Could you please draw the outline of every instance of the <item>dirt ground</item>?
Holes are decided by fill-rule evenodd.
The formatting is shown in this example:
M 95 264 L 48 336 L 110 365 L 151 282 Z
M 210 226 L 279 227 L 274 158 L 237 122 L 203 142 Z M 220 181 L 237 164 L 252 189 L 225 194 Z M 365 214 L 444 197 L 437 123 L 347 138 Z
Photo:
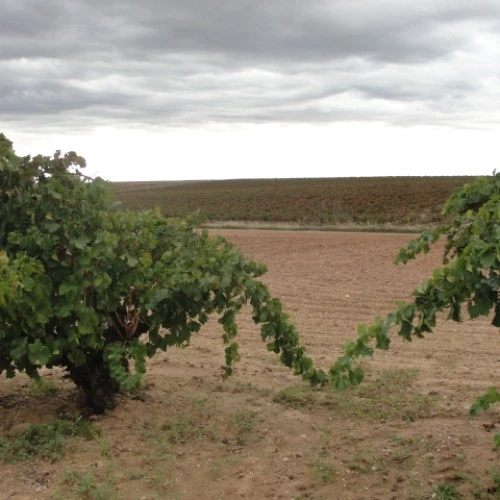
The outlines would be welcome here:
M 341 393 L 311 389 L 283 368 L 274 354 L 267 352 L 247 310 L 240 317 L 240 347 L 242 358 L 228 382 L 219 377 L 223 356 L 220 325 L 213 319 L 184 350 L 171 350 L 151 360 L 141 393 L 121 396 L 116 409 L 93 420 L 100 433 L 95 439 L 68 438 L 63 458 L 56 461 L 34 458 L 18 463 L 0 463 L 1 499 L 277 499 L 346 499 L 500 498 L 500 453 L 492 448 L 492 435 L 500 430 L 500 411 L 496 409 L 471 419 L 467 412 L 477 394 L 500 381 L 498 332 L 484 319 L 457 324 L 439 324 L 437 333 L 408 344 L 394 338 L 391 349 L 363 362 L 368 378 L 361 387 Z M 413 237 L 407 234 L 217 230 L 253 259 L 267 263 L 269 270 L 263 279 L 281 300 L 302 333 L 302 341 L 317 364 L 326 370 L 340 352 L 341 343 L 355 335 L 356 326 L 392 309 L 395 299 L 406 298 L 440 261 L 439 250 L 405 266 L 395 266 L 392 261 L 398 249 Z M 2 436 L 13 436 L 32 423 L 54 421 L 60 412 L 74 410 L 79 394 L 56 370 L 45 375 L 57 388 L 52 396 L 33 389 L 27 378 L 0 379 L 0 428 Z

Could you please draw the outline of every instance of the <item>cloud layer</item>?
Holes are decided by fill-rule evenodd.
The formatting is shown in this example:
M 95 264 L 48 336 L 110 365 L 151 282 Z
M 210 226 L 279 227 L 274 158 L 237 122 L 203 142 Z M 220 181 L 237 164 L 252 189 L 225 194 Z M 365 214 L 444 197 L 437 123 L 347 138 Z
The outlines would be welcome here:
M 81 130 L 112 124 L 188 127 L 217 123 L 327 123 L 349 121 L 371 121 L 399 125 L 446 125 L 456 127 L 491 127 L 500 120 L 500 6 L 498 0 L 457 1 L 431 0 L 409 3 L 392 0 L 321 0 L 310 2 L 232 0 L 145 0 L 138 2 L 131 0 L 46 0 L 8 0 L 0 19 L 0 121 L 33 128 L 48 126 Z

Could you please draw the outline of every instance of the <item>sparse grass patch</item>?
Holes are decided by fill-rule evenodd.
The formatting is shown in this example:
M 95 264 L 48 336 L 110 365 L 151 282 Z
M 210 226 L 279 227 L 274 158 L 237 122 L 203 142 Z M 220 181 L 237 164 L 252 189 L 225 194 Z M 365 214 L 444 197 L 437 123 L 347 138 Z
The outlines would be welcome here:
M 392 433 L 389 437 L 389 441 L 390 447 L 385 450 L 387 456 L 386 461 L 390 467 L 397 467 L 398 470 L 405 471 L 414 468 L 416 457 L 423 453 L 423 447 L 425 444 L 420 438 L 405 438 Z
M 186 443 L 186 441 L 191 439 L 195 434 L 197 430 L 196 427 L 191 420 L 187 419 L 178 418 L 168 419 L 161 427 L 160 430 L 164 432 L 167 436 L 168 441 L 174 444 Z
M 153 497 L 160 499 L 167 498 L 173 500 L 181 499 L 177 491 L 177 487 L 175 479 L 162 467 L 156 470 L 150 477 L 149 481 L 158 495 L 158 497 Z
M 482 484 L 483 490 L 479 495 L 474 497 L 480 500 L 500 500 L 500 466 L 493 466 L 488 471 L 488 476 L 491 478 L 487 485 Z
M 82 437 L 86 439 L 94 439 L 99 433 L 99 429 L 89 421 L 84 419 L 80 415 L 72 419 L 59 419 L 51 424 L 37 424 L 31 425 L 24 431 L 10 438 L 4 437 L 0 437 L 0 460 L 4 462 L 13 462 L 27 460 L 36 456 L 54 461 L 58 460 L 62 456 L 66 442 L 68 437 Z
M 427 491 L 419 495 L 414 495 L 412 498 L 416 500 L 458 500 L 462 499 L 491 500 L 500 500 L 500 474 L 498 468 L 488 470 L 488 474 L 492 480 L 491 482 L 479 480 L 469 473 L 463 472 L 458 472 L 448 479 L 448 482 L 436 484 L 432 486 L 431 491 Z
M 350 471 L 364 474 L 371 473 L 376 473 L 385 470 L 385 466 L 379 458 L 375 456 L 373 452 L 369 450 L 363 450 L 361 451 L 356 451 L 353 457 L 345 461 L 345 465 Z
M 257 440 L 256 430 L 256 413 L 252 411 L 241 411 L 234 416 L 229 422 L 230 428 L 235 429 L 235 437 L 237 445 L 246 445 Z
M 232 390 L 233 393 L 246 393 L 246 394 L 250 393 L 265 397 L 268 397 L 270 394 L 270 389 L 264 388 L 260 388 L 250 382 L 244 383 L 240 381 L 236 381 Z
M 437 500 L 457 500 L 463 498 L 461 494 L 459 493 L 454 485 L 447 483 L 438 485 L 434 485 L 432 489 L 432 493 L 431 498 Z
M 217 423 L 209 420 L 204 420 L 194 419 L 187 417 L 174 417 L 165 421 L 160 428 L 168 440 L 172 444 L 183 444 L 192 440 L 205 441 L 216 441 L 218 437 L 218 428 Z
M 51 380 L 48 380 L 44 378 L 37 379 L 39 380 L 34 379 L 30 379 L 28 389 L 28 393 L 31 395 L 53 395 L 57 393 L 58 389 L 57 385 Z
M 494 487 L 500 498 L 500 467 L 496 466 L 498 467 L 491 468 L 488 472 L 492 479 Z
M 350 417 L 354 416 L 370 420 L 398 420 L 413 421 L 419 418 L 424 418 L 430 415 L 432 407 L 432 400 L 428 395 L 415 394 L 408 389 L 417 376 L 415 370 L 404 370 L 398 369 L 384 371 L 376 378 L 366 381 L 361 386 L 346 390 L 344 393 L 330 392 L 324 404 L 335 408 Z
M 103 457 L 108 457 L 110 456 L 112 452 L 110 442 L 105 438 L 103 438 L 99 440 L 100 455 Z
M 405 447 L 413 444 L 414 440 L 413 438 L 406 438 L 399 436 L 395 434 L 391 434 L 390 436 L 389 434 L 389 441 L 393 444 L 399 446 L 405 446 Z
M 148 422 L 145 428 L 146 437 L 155 445 L 173 445 L 184 444 L 194 440 L 201 441 L 216 441 L 219 436 L 219 421 L 217 418 L 213 399 L 205 396 L 202 397 L 196 396 L 190 398 L 176 397 L 166 403 L 175 408 L 175 411 L 158 426 L 153 422 Z
M 276 403 L 282 404 L 286 406 L 294 408 L 307 407 L 314 405 L 316 399 L 312 391 L 311 387 L 304 384 L 291 386 L 281 390 L 274 395 L 273 400 Z
M 61 484 L 64 488 L 64 492 L 59 491 L 55 492 L 54 497 L 56 500 L 63 499 L 72 498 L 84 500 L 113 500 L 117 499 L 116 491 L 109 479 L 102 481 L 94 472 L 82 473 L 70 467 L 64 474 L 61 479 Z
M 310 469 L 314 476 L 318 478 L 321 482 L 326 483 L 330 483 L 334 481 L 336 477 L 337 472 L 333 466 L 329 462 L 329 458 L 330 454 L 328 449 L 325 445 L 319 452 L 318 455 L 314 461 L 310 465 Z
M 409 369 L 383 370 L 378 377 L 367 380 L 360 386 L 348 388 L 344 391 L 330 390 L 326 389 L 319 391 L 304 384 L 291 386 L 280 391 L 272 398 L 274 402 L 293 408 L 313 409 L 319 406 L 335 409 L 335 418 L 358 418 L 370 420 L 399 420 L 412 421 L 430 416 L 433 405 L 433 399 L 427 395 L 413 393 L 409 389 L 411 384 L 417 377 L 417 371 Z

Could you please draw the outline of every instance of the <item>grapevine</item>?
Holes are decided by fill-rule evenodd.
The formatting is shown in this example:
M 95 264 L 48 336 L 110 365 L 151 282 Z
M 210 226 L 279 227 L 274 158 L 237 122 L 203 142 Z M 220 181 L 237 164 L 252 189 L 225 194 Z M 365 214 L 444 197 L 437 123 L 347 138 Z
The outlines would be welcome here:
M 437 313 L 448 312 L 448 319 L 457 322 L 463 321 L 464 313 L 470 318 L 492 315 L 492 327 L 500 328 L 500 173 L 489 177 L 479 178 L 454 192 L 444 206 L 443 214 L 451 222 L 439 226 L 432 231 L 426 230 L 400 250 L 396 258 L 396 263 L 404 264 L 429 250 L 441 237 L 445 239 L 443 266 L 435 270 L 432 275 L 413 292 L 413 301 L 398 301 L 396 309 L 383 318 L 378 316 L 371 325 L 359 325 L 357 339 L 346 342 L 343 347 L 344 353 L 330 369 L 329 375 L 336 386 L 341 388 L 362 382 L 364 374 L 358 362 L 361 357 L 372 356 L 375 349 L 388 349 L 390 345 L 390 330 L 393 326 L 404 340 L 411 341 L 414 337 L 421 338 L 426 334 L 434 331 L 437 321 Z M 500 401 L 500 393 L 496 387 L 490 387 L 483 396 L 479 397 L 471 407 L 470 413 L 474 415 Z M 495 443 L 500 447 L 500 434 L 496 434 Z
M 277 298 L 272 297 L 266 285 L 259 280 L 267 268 L 248 259 L 223 238 L 212 238 L 204 231 L 198 231 L 196 219 L 167 219 L 152 210 L 136 213 L 122 209 L 114 202 L 107 185 L 102 179 L 90 179 L 81 173 L 86 161 L 74 152 L 20 159 L 15 155 L 4 135 L 0 164 L 0 371 L 11 377 L 21 370 L 36 378 L 41 367 L 62 366 L 72 380 L 85 391 L 87 405 L 98 414 L 113 405 L 114 397 L 119 389 L 129 390 L 138 387 L 146 369 L 146 359 L 169 348 L 186 346 L 212 314 L 218 316 L 225 348 L 224 376 L 229 376 L 239 356 L 237 315 L 244 304 L 251 304 L 254 322 L 261 325 L 261 332 L 268 349 L 280 355 L 282 363 L 313 384 L 326 383 L 327 373 L 316 369 L 300 343 L 298 331 Z

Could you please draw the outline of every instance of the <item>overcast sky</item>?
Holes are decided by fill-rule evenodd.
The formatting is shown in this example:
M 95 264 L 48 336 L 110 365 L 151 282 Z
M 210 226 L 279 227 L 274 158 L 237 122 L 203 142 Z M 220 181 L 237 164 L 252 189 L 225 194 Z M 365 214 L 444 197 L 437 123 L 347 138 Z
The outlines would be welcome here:
M 88 159 L 88 172 L 113 180 L 182 179 L 272 177 L 489 174 L 500 167 L 500 0 L 422 0 L 411 2 L 392 0 L 49 0 L 0 0 L 0 129 L 13 141 L 18 154 L 53 153 L 55 149 L 74 150 Z

